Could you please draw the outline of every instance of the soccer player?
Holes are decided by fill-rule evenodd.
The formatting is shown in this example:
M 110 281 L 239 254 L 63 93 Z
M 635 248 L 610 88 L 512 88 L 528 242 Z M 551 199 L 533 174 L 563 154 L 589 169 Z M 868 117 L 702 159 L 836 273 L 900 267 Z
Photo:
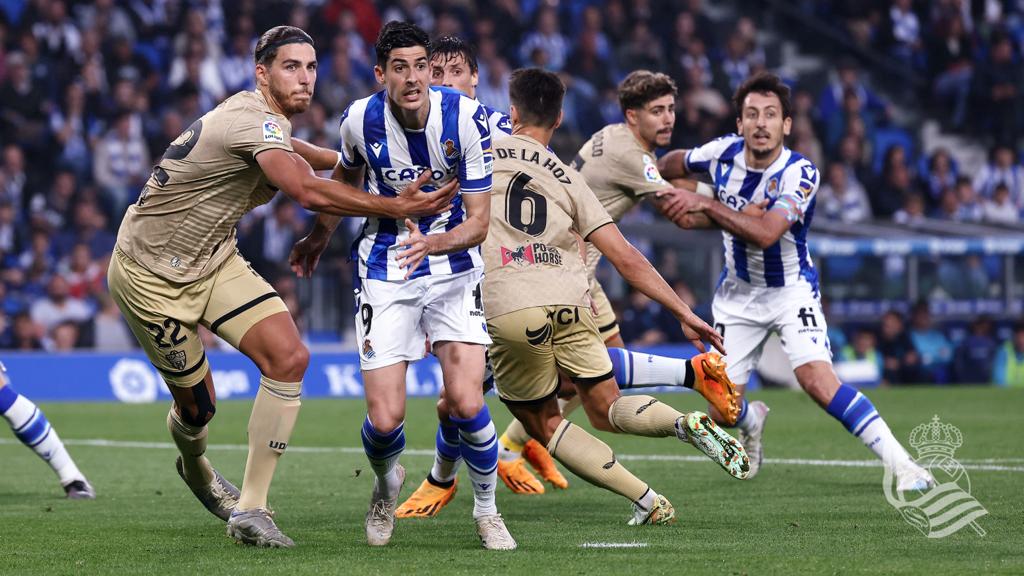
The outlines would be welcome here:
M 715 225 L 723 229 L 725 269 L 713 302 L 714 319 L 729 351 L 728 377 L 742 390 L 760 356 L 763 344 L 771 332 L 778 333 L 801 386 L 814 400 L 896 472 L 899 490 L 927 489 L 935 483 L 930 474 L 914 463 L 866 396 L 839 381 L 832 367 L 826 322 L 820 306 L 818 278 L 807 249 L 807 234 L 813 217 L 820 174 L 815 165 L 782 143 L 792 128 L 790 90 L 775 74 L 763 73 L 751 77 L 740 86 L 733 97 L 738 134 L 728 135 L 689 151 L 673 151 L 661 159 L 661 175 L 672 179 L 691 174 L 710 174 L 717 198 L 681 191 L 668 200 L 665 213 L 680 225 L 691 227 Z M 739 422 L 740 440 L 751 456 L 751 477 L 757 473 L 763 458 L 762 437 L 768 408 L 762 401 L 744 402 Z M 743 207 L 767 201 L 766 211 L 744 212 Z
M 68 499 L 95 499 L 95 491 L 74 462 L 57 433 L 52 427 L 42 411 L 30 400 L 16 391 L 9 383 L 5 366 L 0 361 L 0 414 L 8 423 L 18 439 L 46 462 L 57 475 Z
M 457 472 L 462 460 L 460 453 L 458 428 L 447 417 L 449 409 L 443 398 L 437 404 L 439 424 L 435 439 L 435 461 L 430 473 L 410 497 L 396 509 L 397 518 L 434 516 L 451 501 L 457 491 Z M 475 99 L 478 77 L 478 64 L 475 52 L 469 44 L 455 36 L 444 36 L 432 42 L 430 57 L 431 84 L 457 90 Z M 512 458 L 504 448 L 499 454 L 497 475 L 515 493 L 538 494 L 545 492 L 544 486 L 525 468 L 524 460 L 517 452 Z M 531 438 L 523 451 L 529 458 L 530 463 L 555 485 L 565 488 L 569 484 L 544 448 Z M 484 105 L 488 120 L 492 143 L 511 134 L 511 122 L 507 114 Z M 522 430 L 522 425 L 514 421 L 508 428 Z M 500 438 L 504 441 L 508 434 L 507 430 Z
M 385 89 L 351 104 L 341 119 L 343 179 L 353 185 L 364 182 L 372 195 L 393 196 L 421 173 L 429 173 L 433 186 L 458 179 L 461 189 L 452 210 L 436 217 L 418 219 L 368 218 L 353 251 L 358 263 L 359 284 L 356 289 L 357 332 L 368 413 L 362 428 L 363 445 L 376 477 L 365 527 L 369 545 L 387 545 L 393 533 L 397 500 L 406 475 L 398 460 L 404 446 L 405 380 L 408 363 L 424 357 L 424 339 L 428 337 L 442 368 L 448 413 L 444 415 L 458 428 L 460 455 L 468 465 L 474 493 L 474 516 L 483 548 L 508 550 L 517 547 L 495 505 L 497 438 L 481 387 L 485 367 L 485 345 L 490 344 L 482 309 L 481 282 L 484 264 L 478 248 L 488 231 L 493 156 L 487 110 L 476 101 L 456 91 L 429 87 L 430 40 L 422 29 L 410 23 L 393 21 L 383 26 L 376 43 L 376 78 Z M 297 244 L 291 259 L 301 268 L 322 251 L 339 219 L 319 215 L 311 233 Z
M 653 437 L 673 437 L 694 445 L 736 478 L 746 477 L 748 465 L 744 449 L 702 412 L 684 414 L 648 395 L 622 396 L 613 376 L 613 368 L 589 305 L 589 284 L 575 235 L 595 244 L 631 285 L 669 309 L 680 322 L 687 338 L 703 351 L 703 338 L 721 349 L 721 337 L 683 303 L 641 253 L 628 243 L 580 175 L 566 166 L 546 147 L 561 121 L 561 105 L 565 89 L 557 75 L 535 68 L 514 71 L 509 82 L 513 135 L 495 144 L 495 182 L 491 208 L 495 216 L 483 249 L 487 279 L 484 285 L 484 308 L 493 342 L 489 351 L 499 396 L 532 437 L 545 444 L 551 455 L 578 476 L 632 500 L 635 511 L 628 524 L 665 524 L 675 519 L 672 504 L 623 467 L 606 444 L 564 419 L 556 401 L 560 370 L 572 380 L 591 423 L 599 430 Z
M 419 191 L 423 178 L 396 199 L 372 196 L 339 182 L 314 176 L 313 169 L 330 169 L 338 160 L 338 153 L 307 146 L 313 166 L 292 150 L 290 118 L 309 107 L 316 76 L 316 57 L 312 39 L 298 27 L 278 26 L 262 34 L 255 49 L 256 90 L 239 92 L 199 119 L 170 144 L 135 203 L 129 207 L 122 221 L 108 275 L 110 292 L 144 351 L 168 384 L 174 400 L 166 422 L 180 453 L 176 464 L 179 475 L 208 510 L 227 522 L 227 534 L 237 541 L 258 546 L 289 547 L 294 543 L 277 528 L 267 507 L 267 494 L 279 456 L 285 451 L 299 410 L 302 379 L 308 363 L 308 353 L 284 303 L 271 286 L 250 268 L 236 248 L 235 224 L 248 210 L 270 201 L 279 189 L 308 209 L 344 215 L 368 214 L 395 217 L 444 211 L 455 187 L 430 194 Z M 249 451 L 241 492 L 214 469 L 206 457 L 207 425 L 216 412 L 214 383 L 197 329 L 202 324 L 253 360 L 262 374 L 248 429 Z

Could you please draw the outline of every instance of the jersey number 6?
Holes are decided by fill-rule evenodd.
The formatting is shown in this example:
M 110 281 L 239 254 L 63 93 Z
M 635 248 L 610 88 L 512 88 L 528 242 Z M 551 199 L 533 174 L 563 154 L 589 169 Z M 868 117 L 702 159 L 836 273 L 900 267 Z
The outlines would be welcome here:
M 543 233 L 546 227 L 546 198 L 542 195 L 527 189 L 527 184 L 533 179 L 528 175 L 519 171 L 510 183 L 507 191 L 505 213 L 506 220 L 513 228 L 534 236 L 538 236 Z M 529 220 L 524 220 L 527 215 Z

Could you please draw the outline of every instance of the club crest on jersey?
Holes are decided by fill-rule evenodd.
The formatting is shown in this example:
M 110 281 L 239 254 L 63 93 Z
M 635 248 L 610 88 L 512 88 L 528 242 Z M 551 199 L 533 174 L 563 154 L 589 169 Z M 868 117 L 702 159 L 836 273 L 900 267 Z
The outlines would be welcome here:
M 185 351 L 179 350 L 174 350 L 164 356 L 175 370 L 182 370 L 185 368 L 187 359 Z
M 513 263 L 518 265 L 537 264 L 550 264 L 556 266 L 562 266 L 562 258 L 560 253 L 557 248 L 540 243 L 535 243 L 511 249 L 501 246 L 500 251 L 503 266 Z
M 274 119 L 267 119 L 263 124 L 263 137 L 264 141 L 273 142 L 284 142 L 284 137 L 282 128 Z
M 375 352 L 373 348 L 369 339 L 365 339 L 362 348 L 362 353 L 363 357 L 367 359 L 371 359 L 375 357 Z
M 459 156 L 459 152 L 456 147 L 454 141 L 451 139 L 447 139 L 443 142 L 444 148 L 444 154 L 447 159 L 451 160 L 455 160 Z
M 779 177 L 774 177 L 769 180 L 766 191 L 769 196 L 773 196 L 777 193 L 779 185 Z

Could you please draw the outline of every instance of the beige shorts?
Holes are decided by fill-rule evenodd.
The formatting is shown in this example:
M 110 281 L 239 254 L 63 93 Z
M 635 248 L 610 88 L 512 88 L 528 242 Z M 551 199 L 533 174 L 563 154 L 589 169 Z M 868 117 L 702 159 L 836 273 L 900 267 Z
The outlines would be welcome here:
M 599 382 L 612 377 L 612 365 L 607 351 L 589 308 L 576 306 L 544 306 L 520 310 L 493 318 L 488 321 L 488 330 L 493 342 L 489 349 L 489 356 L 498 393 L 502 400 L 509 403 L 539 403 L 553 397 L 559 389 L 559 369 L 577 383 L 586 384 Z
M 262 319 L 288 309 L 271 286 L 255 272 L 237 251 L 208 276 L 189 283 L 173 283 L 151 272 L 138 264 L 119 249 L 115 249 L 108 271 L 108 282 L 110 293 L 142 348 L 168 384 L 181 387 L 190 387 L 203 380 L 209 367 L 197 329 L 200 323 L 236 348 L 247 331 Z

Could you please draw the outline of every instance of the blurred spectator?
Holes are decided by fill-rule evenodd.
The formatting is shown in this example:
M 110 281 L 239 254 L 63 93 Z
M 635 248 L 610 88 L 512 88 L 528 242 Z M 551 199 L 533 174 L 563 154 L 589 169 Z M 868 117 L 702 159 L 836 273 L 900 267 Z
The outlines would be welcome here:
M 68 254 L 76 244 L 83 243 L 88 245 L 90 254 L 98 257 L 108 255 L 112 252 L 116 238 L 114 234 L 108 230 L 108 220 L 95 201 L 83 197 L 74 207 L 71 227 L 66 226 L 54 239 L 55 252 L 60 255 Z
M 952 345 L 944 334 L 934 327 L 928 302 L 920 302 L 912 309 L 912 326 L 910 332 L 910 337 L 921 360 L 922 373 L 929 382 L 943 383 L 948 381 L 953 353 Z
M 115 215 L 121 215 L 125 207 L 135 200 L 142 186 L 148 178 L 152 169 L 149 152 L 141 134 L 134 133 L 131 129 L 131 115 L 123 113 L 116 118 L 112 128 L 104 136 L 97 145 L 94 158 L 94 175 L 104 197 L 110 204 Z
M 222 82 L 225 95 L 230 95 L 243 90 L 252 90 L 256 88 L 252 71 L 253 67 L 253 56 L 254 46 L 252 40 L 252 30 L 239 32 L 233 36 L 228 50 L 217 64 L 219 74 Z M 323 81 L 318 78 L 318 84 Z
M 298 216 L 296 203 L 286 198 L 279 197 L 273 204 L 271 212 L 255 221 L 240 248 L 255 270 L 265 278 L 274 278 L 287 269 L 288 256 L 294 242 L 304 235 L 305 229 L 304 221 Z
M 819 192 L 824 218 L 846 222 L 860 222 L 870 219 L 872 215 L 871 206 L 866 193 L 861 185 L 855 181 L 851 183 L 847 176 L 847 170 L 841 163 L 832 163 L 828 165 L 827 180 Z
M 29 213 L 35 226 L 43 225 L 56 229 L 64 228 L 71 218 L 74 199 L 78 189 L 77 180 L 74 173 L 68 170 L 60 170 L 56 174 L 48 191 L 41 190 L 32 196 L 29 203 Z
M 218 66 L 218 59 L 210 54 L 207 50 L 208 43 L 193 38 L 187 45 L 184 53 L 175 58 L 172 63 L 168 79 L 168 85 L 174 90 L 186 85 L 198 90 L 200 105 L 204 110 L 213 109 L 226 95 Z
M 1006 184 L 1001 183 L 996 186 L 992 197 L 984 201 L 983 208 L 983 217 L 986 222 L 1013 225 L 1017 224 L 1020 220 L 1017 206 L 1011 199 L 1009 189 Z
M 382 15 L 382 22 L 386 23 L 393 20 L 398 20 L 412 22 L 419 26 L 429 33 L 433 33 L 434 27 L 435 17 L 430 5 L 420 0 L 399 0 L 392 4 L 390 8 L 384 11 Z
M 858 65 L 852 58 L 846 57 L 839 60 L 835 73 L 828 85 L 819 96 L 817 115 L 818 119 L 824 121 L 840 113 L 845 94 L 850 90 L 854 93 L 863 111 L 870 112 L 876 119 L 883 120 L 889 118 L 888 105 L 862 82 Z
M 920 358 L 912 341 L 904 326 L 903 316 L 896 311 L 889 311 L 882 316 L 880 336 L 878 343 L 878 349 L 883 358 L 883 377 L 886 382 L 894 384 L 916 383 L 920 381 Z
M 965 29 L 962 15 L 955 11 L 937 24 L 937 32 L 929 48 L 928 61 L 934 94 L 939 97 L 947 110 L 951 112 L 950 123 L 954 128 L 961 128 L 965 122 L 973 72 L 974 48 L 969 34 Z
M 42 335 L 45 331 L 41 326 L 34 322 L 28 312 L 23 312 L 14 316 L 13 320 L 11 349 L 21 351 L 36 351 L 43 350 Z
M 958 197 L 956 191 L 952 188 L 945 188 L 939 196 L 938 206 L 933 215 L 934 218 L 944 220 L 955 221 L 959 220 L 961 212 Z
M 976 115 L 980 122 L 979 128 L 991 133 L 997 145 L 1014 146 L 1019 125 L 1020 87 L 1024 77 L 1019 63 L 1014 61 L 1013 47 L 1010 38 L 1000 34 L 994 41 L 987 64 L 980 69 L 978 83 L 981 99 Z
M 70 297 L 68 282 L 61 275 L 55 275 L 50 278 L 47 288 L 47 296 L 33 303 L 30 310 L 31 320 L 47 331 L 64 321 L 84 322 L 90 319 L 93 311 L 82 299 Z
M 32 32 L 38 41 L 43 55 L 54 61 L 58 61 L 68 58 L 79 50 L 81 43 L 81 36 L 78 29 L 68 17 L 67 6 L 63 0 L 52 0 L 41 4 L 44 18 L 32 26 Z
M 83 299 L 96 297 L 104 291 L 105 277 L 105 271 L 98 263 L 94 261 L 88 243 L 79 243 L 74 246 L 69 255 L 65 256 L 57 265 L 57 273 L 66 280 L 68 287 L 68 294 L 73 298 Z
M 628 305 L 622 309 L 620 324 L 623 339 L 629 346 L 651 346 L 666 343 L 669 339 L 662 323 L 662 311 L 661 306 L 637 290 L 632 290 L 629 295 Z
M 94 0 L 88 5 L 81 5 L 76 8 L 78 22 L 82 30 L 94 30 L 99 31 L 102 37 L 120 37 L 128 39 L 134 45 L 136 38 L 136 33 L 130 14 L 123 8 L 115 5 L 114 0 Z M 136 1 L 131 4 L 144 4 L 147 2 L 140 2 Z
M 919 175 L 921 179 L 923 189 L 927 196 L 930 204 L 934 205 L 938 203 L 944 190 L 955 186 L 957 181 L 957 175 L 954 169 L 951 156 L 945 148 L 939 148 L 934 151 L 929 159 L 927 172 Z
M 91 139 L 96 136 L 97 121 L 86 109 L 86 95 L 84 86 L 80 83 L 76 82 L 68 85 L 64 95 L 63 107 L 54 107 L 49 116 L 49 125 L 58 146 L 58 166 L 72 170 L 80 178 L 85 178 L 91 175 Z
M 915 193 L 911 193 L 904 196 L 905 198 L 903 207 L 893 215 L 893 221 L 899 224 L 911 227 L 921 225 L 926 219 L 924 198 L 919 194 Z
M 1002 386 L 1015 387 L 1024 387 L 1024 322 L 1019 321 L 1014 325 L 1012 337 L 1004 343 L 998 350 L 994 364 L 993 373 L 994 382 Z
M 136 345 L 135 340 L 116 305 L 107 292 L 100 292 L 98 296 L 98 311 L 92 320 L 93 345 L 95 349 L 105 351 L 125 351 L 133 349 Z
M 922 52 L 921 28 L 919 19 L 913 9 L 911 0 L 893 0 L 892 5 L 888 12 L 888 18 L 884 30 L 887 36 L 886 41 L 889 45 L 889 52 L 907 65 L 915 68 L 921 66 Z
M 958 220 L 968 222 L 979 222 L 983 220 L 984 216 L 984 211 L 983 204 L 979 200 L 970 179 L 964 176 L 957 178 L 956 192 L 960 211 Z
M 976 319 L 971 323 L 969 335 L 957 346 L 954 356 L 952 375 L 952 381 L 959 383 L 991 383 L 994 363 L 997 353 L 997 344 L 993 336 L 993 325 L 991 319 L 983 316 Z
M 526 35 L 519 49 L 519 59 L 525 65 L 537 62 L 535 53 L 539 50 L 545 55 L 546 68 L 552 71 L 561 71 L 565 66 L 570 47 L 568 40 L 559 32 L 557 12 L 552 7 L 545 5 L 538 10 L 535 31 Z
M 30 146 L 35 150 L 41 149 L 46 136 L 45 129 L 46 114 L 44 110 L 46 99 L 42 90 L 36 84 L 32 77 L 27 58 L 23 52 L 9 52 L 6 58 L 6 80 L 0 87 L 0 132 L 6 135 L 15 135 L 19 143 Z
M 21 213 L 25 207 L 32 188 L 26 169 L 24 153 L 17 144 L 9 144 L 3 147 L 2 158 L 0 165 L 0 196 L 9 201 L 15 208 L 16 212 Z
M 63 352 L 70 351 L 78 347 L 81 335 L 79 325 L 73 321 L 67 320 L 59 323 L 50 330 L 48 338 L 44 342 L 44 346 L 48 351 L 55 352 Z
M 1017 162 L 1016 155 L 1012 148 L 1008 146 L 995 146 L 991 152 L 989 162 L 979 170 L 974 179 L 974 188 L 981 197 L 992 199 L 995 195 L 995 190 L 998 185 L 1003 184 L 1008 188 L 1009 198 L 1012 203 L 1020 205 L 1024 199 L 1024 168 Z
M 16 254 L 20 252 L 26 239 L 24 226 L 20 219 L 14 206 L 8 198 L 0 196 L 0 266 L 3 261 L 2 255 L 7 255 Z
M 651 70 L 660 70 L 664 68 L 665 60 L 664 50 L 660 43 L 651 41 L 652 32 L 646 21 L 637 21 L 632 27 L 628 40 L 621 45 L 617 54 L 617 65 L 620 70 L 644 69 Z

